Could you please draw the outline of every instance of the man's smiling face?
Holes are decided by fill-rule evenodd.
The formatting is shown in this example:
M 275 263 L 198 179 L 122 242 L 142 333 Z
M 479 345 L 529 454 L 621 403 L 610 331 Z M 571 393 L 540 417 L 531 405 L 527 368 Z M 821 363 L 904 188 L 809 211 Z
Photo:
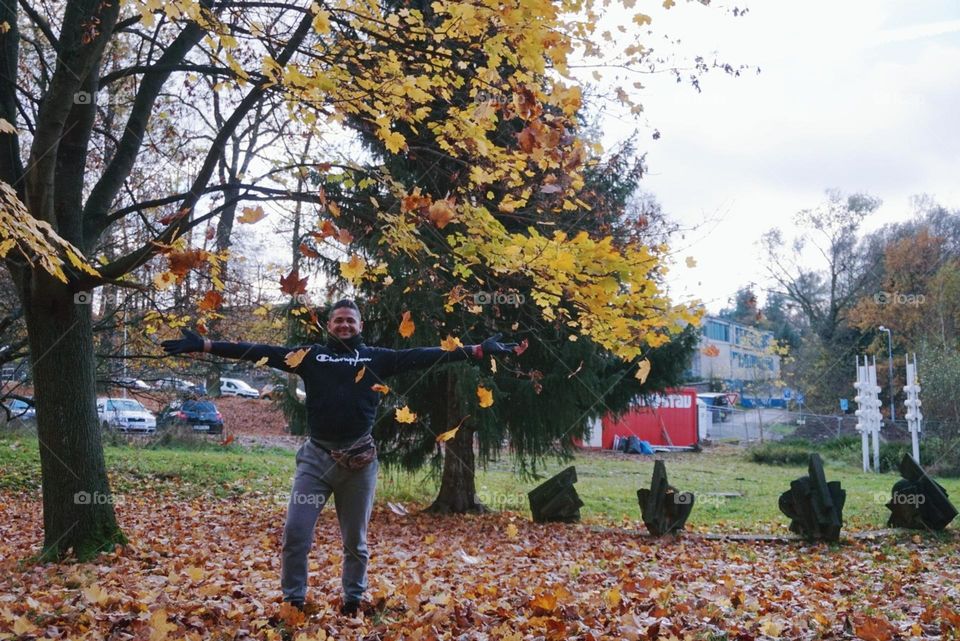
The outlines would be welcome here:
M 348 307 L 341 307 L 334 311 L 328 321 L 328 330 L 330 334 L 342 340 L 347 340 L 359 334 L 362 330 L 363 324 L 358 311 Z

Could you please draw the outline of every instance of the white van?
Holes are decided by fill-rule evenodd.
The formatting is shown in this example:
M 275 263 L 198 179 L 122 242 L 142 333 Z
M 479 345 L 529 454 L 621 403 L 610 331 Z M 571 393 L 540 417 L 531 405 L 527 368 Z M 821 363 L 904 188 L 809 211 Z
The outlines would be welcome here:
M 254 388 L 245 382 L 239 379 L 227 378 L 220 378 L 220 392 L 221 396 L 237 396 L 251 398 L 259 398 L 259 392 Z

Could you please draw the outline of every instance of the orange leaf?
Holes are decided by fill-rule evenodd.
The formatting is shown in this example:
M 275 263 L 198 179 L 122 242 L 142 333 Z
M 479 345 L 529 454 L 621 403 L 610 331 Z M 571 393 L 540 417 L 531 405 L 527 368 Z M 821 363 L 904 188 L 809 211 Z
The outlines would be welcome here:
M 440 342 L 440 347 L 445 351 L 451 352 L 463 346 L 459 338 L 453 337 L 452 335 L 448 335 L 448 337 Z
M 371 386 L 372 390 L 380 393 L 385 394 L 389 393 L 390 389 L 388 386 L 381 384 L 375 384 Z
M 165 225 L 167 225 L 178 219 L 183 217 L 190 213 L 190 209 L 185 208 L 175 212 L 158 219 L 158 223 Z
M 428 218 L 437 228 L 442 229 L 454 219 L 455 212 L 449 200 L 443 199 L 435 202 L 428 208 Z
M 358 372 L 356 375 L 355 379 L 355 383 L 359 383 L 362 379 L 364 376 L 366 372 L 365 366 L 363 366 Z
M 198 304 L 198 309 L 202 311 L 209 312 L 215 311 L 222 303 L 222 295 L 218 292 L 212 290 L 207 292 L 202 300 Z
M 530 604 L 532 608 L 548 613 L 553 612 L 557 606 L 557 597 L 553 594 L 540 594 L 533 599 Z
M 340 229 L 338 233 L 338 240 L 344 244 L 348 244 L 352 242 L 354 238 L 352 234 L 348 230 L 344 229 Z
M 855 634 L 864 641 L 892 641 L 897 631 L 887 620 L 880 617 L 865 617 L 855 621 L 853 626 Z
M 300 609 L 294 606 L 288 602 L 284 602 L 281 606 L 278 615 L 281 621 L 289 628 L 295 628 L 303 624 L 306 620 L 305 613 Z
M 411 314 L 409 311 L 405 311 L 402 316 L 402 320 L 399 327 L 399 332 L 402 337 L 407 338 L 411 337 L 415 331 L 415 324 L 411 319 Z
M 295 351 L 289 352 L 284 359 L 285 363 L 292 369 L 296 369 L 301 363 L 306 355 L 309 351 L 309 348 L 305 348 Z
M 247 207 L 243 208 L 241 216 L 237 217 L 237 222 L 245 224 L 253 224 L 263 219 L 266 214 L 261 206 L 257 206 L 255 207 Z
M 309 258 L 317 258 L 321 255 L 317 251 L 305 243 L 300 243 L 299 250 L 301 254 Z
M 226 446 L 232 443 L 235 439 L 235 435 L 231 434 L 228 437 L 219 443 L 222 446 Z
M 492 391 L 478 385 L 476 392 L 480 407 L 485 408 L 492 406 L 494 402 Z
M 280 278 L 281 292 L 291 296 L 295 296 L 305 294 L 308 277 L 299 278 L 298 270 L 294 269 L 286 276 Z
M 444 442 L 450 440 L 455 437 L 459 429 L 459 426 L 448 431 L 444 432 L 440 434 L 436 437 L 436 442 L 439 443 Z

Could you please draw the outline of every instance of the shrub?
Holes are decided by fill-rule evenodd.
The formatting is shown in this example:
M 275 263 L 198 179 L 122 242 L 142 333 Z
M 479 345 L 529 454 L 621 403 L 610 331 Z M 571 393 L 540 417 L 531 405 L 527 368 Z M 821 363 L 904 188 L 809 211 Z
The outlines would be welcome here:
M 809 455 L 812 449 L 809 443 L 801 439 L 786 440 L 770 442 L 750 448 L 747 452 L 748 459 L 755 463 L 771 465 L 806 465 L 809 460 Z

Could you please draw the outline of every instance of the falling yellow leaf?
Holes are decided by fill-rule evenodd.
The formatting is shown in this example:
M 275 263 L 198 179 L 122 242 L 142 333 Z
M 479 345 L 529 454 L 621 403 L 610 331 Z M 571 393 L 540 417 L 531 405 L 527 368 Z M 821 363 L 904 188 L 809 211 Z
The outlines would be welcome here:
M 237 217 L 237 222 L 245 224 L 252 224 L 259 221 L 265 217 L 265 212 L 261 206 L 255 207 L 247 207 L 243 208 L 241 216 Z
M 186 571 L 188 576 L 194 581 L 199 581 L 204 578 L 205 574 L 203 568 L 195 566 L 190 566 Z
M 513 539 L 517 538 L 518 534 L 518 529 L 515 524 L 511 523 L 506 527 L 505 532 L 508 538 Z
M 436 536 L 432 534 L 428 534 L 428 535 L 424 537 L 424 543 L 428 545 L 431 545 L 436 542 Z
M 356 375 L 355 379 L 355 383 L 359 383 L 363 378 L 365 375 L 366 371 L 365 366 L 360 369 Z
M 455 437 L 459 429 L 459 426 L 448 431 L 439 434 L 436 438 L 437 443 L 445 442 Z
M 411 314 L 408 310 L 402 313 L 402 320 L 399 327 L 399 332 L 402 337 L 408 338 L 414 334 L 415 330 L 415 324 L 411 318 Z
M 348 261 L 343 261 L 339 262 L 341 274 L 352 282 L 357 283 L 362 277 L 366 270 L 366 261 L 359 256 L 353 254 Z
M 255 362 L 256 367 L 257 366 L 261 366 L 266 365 L 268 361 L 268 357 L 265 356 Z
M 390 389 L 388 386 L 381 384 L 375 384 L 371 386 L 372 390 L 380 393 L 385 394 L 389 393 Z
M 694 268 L 697 266 L 697 262 L 695 258 L 691 256 L 687 256 L 685 260 L 687 268 Z
M 496 374 L 497 370 L 497 363 L 495 358 L 491 357 L 490 359 L 491 363 L 490 365 L 492 373 Z
M 404 136 L 398 132 L 387 132 L 386 134 L 382 133 L 381 134 L 386 147 L 391 153 L 395 154 L 406 147 L 406 140 Z
M 284 359 L 285 363 L 292 369 L 297 369 L 310 349 L 304 348 L 296 351 L 289 352 Z
M 492 391 L 487 389 L 482 386 L 478 386 L 476 391 L 480 407 L 485 408 L 492 406 L 494 402 Z
M 174 284 L 176 280 L 176 276 L 170 271 L 166 271 L 155 276 L 154 280 L 154 284 L 157 289 L 162 291 L 168 288 Z
M 675 4 L 675 0 L 664 0 L 663 2 L 663 6 L 665 9 L 669 9 L 673 7 Z
M 651 369 L 651 362 L 647 359 L 643 359 L 638 365 L 638 369 L 634 376 L 642 385 L 646 381 Z
M 440 347 L 445 351 L 451 352 L 463 346 L 459 338 L 453 337 L 452 335 L 448 335 L 448 337 L 440 342 Z
M 397 422 L 408 424 L 415 422 L 417 418 L 416 414 L 409 410 L 407 406 L 401 408 L 396 410 L 396 418 Z

